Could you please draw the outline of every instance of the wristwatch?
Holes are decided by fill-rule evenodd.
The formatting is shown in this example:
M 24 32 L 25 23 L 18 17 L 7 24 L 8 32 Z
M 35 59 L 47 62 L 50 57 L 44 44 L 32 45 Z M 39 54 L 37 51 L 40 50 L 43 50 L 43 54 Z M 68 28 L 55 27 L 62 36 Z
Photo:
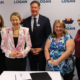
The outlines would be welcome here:
M 47 62 L 50 60 L 52 59 L 48 59 Z
M 58 59 L 57 60 L 60 64 L 60 60 Z

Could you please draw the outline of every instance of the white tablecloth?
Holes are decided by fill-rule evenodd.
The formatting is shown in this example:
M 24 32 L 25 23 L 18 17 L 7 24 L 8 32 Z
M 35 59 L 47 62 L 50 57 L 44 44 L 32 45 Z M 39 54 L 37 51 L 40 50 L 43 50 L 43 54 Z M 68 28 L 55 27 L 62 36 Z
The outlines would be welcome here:
M 0 79 L 1 80 L 15 80 L 15 74 L 24 73 L 32 73 L 43 72 L 47 72 L 50 76 L 52 79 L 53 80 L 63 80 L 60 74 L 60 72 L 56 71 L 34 71 L 36 72 L 32 71 L 5 71 L 1 74 Z

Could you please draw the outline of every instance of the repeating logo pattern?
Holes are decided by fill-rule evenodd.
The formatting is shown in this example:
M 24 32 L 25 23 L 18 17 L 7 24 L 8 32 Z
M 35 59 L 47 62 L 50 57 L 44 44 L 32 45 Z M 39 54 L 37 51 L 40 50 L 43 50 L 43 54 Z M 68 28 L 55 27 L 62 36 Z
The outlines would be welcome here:
M 39 1 L 41 3 L 51 3 L 51 0 L 36 0 Z
M 71 24 L 75 21 L 71 19 L 73 18 L 64 18 L 66 19 L 62 21 L 64 21 L 66 25 L 66 29 L 69 30 L 75 30 L 75 27 L 72 27 Z
M 19 4 L 23 3 L 27 3 L 27 0 L 14 0 L 14 4 L 16 4 L 21 3 Z
M 71 19 L 73 18 L 65 18 L 65 20 L 62 20 L 66 23 L 64 24 L 72 24 L 74 20 Z
M 62 3 L 75 3 L 75 0 L 61 0 Z

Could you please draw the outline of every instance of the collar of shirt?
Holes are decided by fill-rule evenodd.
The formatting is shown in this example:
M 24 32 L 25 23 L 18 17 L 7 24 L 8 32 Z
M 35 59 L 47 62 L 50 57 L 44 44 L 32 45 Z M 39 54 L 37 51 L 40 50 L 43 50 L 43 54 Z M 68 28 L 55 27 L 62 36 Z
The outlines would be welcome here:
M 34 21 L 34 17 L 32 15 L 31 22 L 31 29 L 33 33 L 33 27 Z M 38 24 L 39 14 L 35 17 L 36 19 L 36 24 L 37 22 L 36 26 Z

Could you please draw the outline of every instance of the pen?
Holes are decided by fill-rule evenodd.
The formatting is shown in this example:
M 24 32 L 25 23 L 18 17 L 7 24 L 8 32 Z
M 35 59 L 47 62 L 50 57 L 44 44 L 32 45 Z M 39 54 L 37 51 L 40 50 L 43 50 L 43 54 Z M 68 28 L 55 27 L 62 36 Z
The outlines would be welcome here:
M 16 73 L 15 76 L 15 80 L 17 80 L 16 77 Z

